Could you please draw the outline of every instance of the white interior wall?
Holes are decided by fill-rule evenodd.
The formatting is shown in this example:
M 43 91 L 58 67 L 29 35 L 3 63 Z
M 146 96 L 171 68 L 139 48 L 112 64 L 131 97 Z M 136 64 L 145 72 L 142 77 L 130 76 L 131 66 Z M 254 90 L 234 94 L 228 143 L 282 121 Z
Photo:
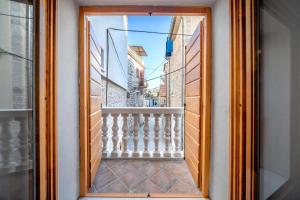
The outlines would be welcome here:
M 261 164 L 260 185 L 260 191 L 261 199 L 264 199 L 271 194 L 277 196 L 284 195 L 284 199 L 300 199 L 299 187 L 300 150 L 299 152 L 300 135 L 299 133 L 300 127 L 300 108 L 299 104 L 300 100 L 300 70 L 299 66 L 300 60 L 299 53 L 300 41 L 299 37 L 300 31 L 300 17 L 299 13 L 300 1 L 263 0 L 263 11 L 261 17 L 262 33 L 262 54 L 261 77 L 261 115 L 262 117 L 260 133 L 262 137 L 260 145 Z M 276 191 L 283 183 L 285 185 L 280 190 Z M 295 183 L 299 185 L 292 185 Z
M 57 87 L 57 114 L 58 144 L 58 199 L 63 200 L 74 200 L 78 198 L 79 194 L 79 98 L 78 75 L 78 8 L 76 4 L 73 0 L 58 0 L 57 11 L 57 80 L 58 78 Z
M 265 199 L 287 181 L 290 173 L 290 135 L 290 100 L 291 60 L 290 33 L 289 29 L 278 20 L 270 15 L 266 10 L 261 11 L 262 31 L 261 35 L 262 41 L 262 48 L 261 79 L 260 83 L 261 93 L 261 99 L 260 103 L 261 107 L 260 119 L 261 128 L 260 126 L 261 161 L 260 165 L 261 169 L 261 197 Z
M 217 0 L 212 8 L 212 27 L 213 25 L 212 34 L 212 88 L 212 122 L 211 131 L 211 158 L 210 183 L 209 194 L 212 200 L 223 200 L 228 199 L 229 184 L 228 180 L 229 176 L 229 106 L 229 76 L 230 78 L 229 69 L 230 69 L 229 62 L 229 19 L 229 0 Z

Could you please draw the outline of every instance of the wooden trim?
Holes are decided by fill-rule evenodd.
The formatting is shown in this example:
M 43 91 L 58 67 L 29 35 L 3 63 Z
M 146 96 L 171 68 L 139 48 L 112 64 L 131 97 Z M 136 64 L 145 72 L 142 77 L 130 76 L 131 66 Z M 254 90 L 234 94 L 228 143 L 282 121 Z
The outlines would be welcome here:
M 250 0 L 240 1 L 238 0 L 230 0 L 231 18 L 231 53 L 230 86 L 230 171 L 229 175 L 230 185 L 230 193 L 229 199 L 236 200 L 240 200 L 245 199 L 249 200 L 256 199 L 256 178 L 257 174 L 256 167 L 257 158 L 256 151 L 256 143 L 257 139 L 256 126 L 257 122 L 256 119 L 257 93 L 256 95 L 257 85 L 256 54 L 256 6 L 256 0 Z
M 201 189 L 202 192 L 201 197 L 208 197 L 210 160 L 210 153 L 211 105 L 211 47 L 212 43 L 211 38 L 212 30 L 211 13 L 211 8 L 207 7 L 181 7 L 159 6 L 81 6 L 79 12 L 79 55 L 80 71 L 79 69 L 80 77 L 80 197 L 93 196 L 101 197 L 101 194 L 94 194 L 88 193 L 89 186 L 88 177 L 88 155 L 87 120 L 86 77 L 86 63 L 87 53 L 85 43 L 85 17 L 89 15 L 149 15 L 150 12 L 153 15 L 170 15 L 177 16 L 175 15 L 196 16 L 205 16 L 204 26 L 204 30 L 203 34 L 205 42 L 203 45 L 203 54 L 201 55 L 203 59 L 203 77 L 202 84 L 203 98 L 201 101 L 201 114 L 206 117 L 201 118 L 200 127 L 203 132 L 203 136 L 201 146 L 201 156 L 205 162 L 203 162 L 201 167 L 203 176 L 201 183 L 203 186 Z M 157 197 L 176 197 L 178 195 L 174 194 L 167 195 L 161 194 L 157 194 Z M 192 195 L 179 195 L 181 197 L 196 197 Z M 139 197 L 137 194 L 130 194 L 130 197 Z M 108 195 L 104 197 L 112 197 L 117 194 Z M 124 197 L 128 194 L 119 194 Z
M 88 57 L 88 53 L 86 46 L 86 22 L 85 15 L 81 7 L 79 13 L 79 61 L 80 67 L 79 71 L 80 85 L 80 92 L 79 90 L 80 98 L 80 196 L 84 196 L 88 193 L 89 181 L 89 167 L 88 140 L 88 105 L 87 76 L 87 62 L 86 58 Z
M 57 143 L 56 101 L 56 0 L 45 0 L 43 1 L 37 1 L 36 7 L 37 9 L 35 14 L 36 20 L 36 46 L 36 58 L 35 62 L 36 66 L 36 105 L 37 107 L 36 123 L 37 161 L 37 198 L 44 200 L 53 200 L 57 199 Z
M 173 194 L 155 193 L 149 193 L 151 194 L 143 193 L 104 193 L 88 193 L 84 196 L 87 197 L 95 197 L 100 198 L 98 197 L 117 198 L 204 198 L 206 197 L 202 194 Z
M 150 12 L 152 16 L 153 15 L 175 15 L 196 16 L 201 16 L 206 15 L 209 11 L 210 13 L 210 8 L 208 7 L 189 7 L 169 6 L 82 6 L 81 8 L 85 15 L 149 15 Z
M 211 9 L 209 9 L 205 16 L 204 24 L 204 28 L 202 34 L 204 43 L 202 43 L 203 61 L 202 73 L 203 75 L 201 86 L 202 96 L 200 108 L 200 113 L 201 119 L 200 129 L 202 133 L 201 144 L 201 153 L 200 157 L 205 161 L 200 163 L 203 165 L 201 166 L 202 172 L 201 170 L 202 176 L 201 183 L 202 187 L 201 190 L 204 196 L 204 197 L 208 197 L 209 193 L 209 186 L 210 166 L 211 130 L 211 86 L 212 82 L 211 77 L 212 77 L 211 70 L 211 61 L 212 51 L 211 44 L 212 46 L 211 35 L 212 37 Z

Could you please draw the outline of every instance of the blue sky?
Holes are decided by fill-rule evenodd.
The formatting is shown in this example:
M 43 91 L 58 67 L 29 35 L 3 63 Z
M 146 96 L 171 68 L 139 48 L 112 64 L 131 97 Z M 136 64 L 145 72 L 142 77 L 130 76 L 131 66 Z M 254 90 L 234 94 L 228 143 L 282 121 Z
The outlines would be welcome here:
M 156 34 L 140 33 L 128 32 L 128 45 L 139 45 L 143 46 L 149 56 L 144 57 L 145 67 L 145 79 L 153 78 L 163 74 L 163 65 L 156 71 L 149 76 L 150 73 L 159 65 L 164 61 L 165 53 L 165 46 L 167 35 Z M 171 16 L 128 16 L 128 29 L 141 30 L 152 31 L 165 32 L 169 32 L 169 29 L 171 20 Z M 150 88 L 154 87 L 159 85 L 161 79 L 157 79 L 148 82 Z

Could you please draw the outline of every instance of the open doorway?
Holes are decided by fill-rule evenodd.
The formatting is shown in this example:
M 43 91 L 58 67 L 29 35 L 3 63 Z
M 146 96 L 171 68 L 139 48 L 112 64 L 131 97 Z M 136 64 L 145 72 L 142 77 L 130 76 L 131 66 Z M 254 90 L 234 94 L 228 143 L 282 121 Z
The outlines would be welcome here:
M 85 194 L 105 196 L 128 194 L 147 197 L 162 196 L 206 197 L 208 190 L 209 146 L 210 66 L 209 56 L 210 10 L 204 8 L 188 13 L 188 9 L 176 10 L 166 8 L 155 13 L 164 16 L 153 16 L 154 12 L 141 12 L 138 7 L 134 14 L 119 10 L 117 15 L 113 9 L 109 12 L 102 7 L 98 12 L 87 12 L 94 7 L 82 7 L 80 16 L 81 28 L 81 48 L 83 52 L 81 62 L 82 66 L 81 71 L 82 90 L 81 104 L 82 114 L 81 127 L 86 134 L 81 135 L 81 141 L 84 145 L 85 155 L 82 160 L 86 163 L 84 173 L 81 180 L 85 183 L 81 191 Z

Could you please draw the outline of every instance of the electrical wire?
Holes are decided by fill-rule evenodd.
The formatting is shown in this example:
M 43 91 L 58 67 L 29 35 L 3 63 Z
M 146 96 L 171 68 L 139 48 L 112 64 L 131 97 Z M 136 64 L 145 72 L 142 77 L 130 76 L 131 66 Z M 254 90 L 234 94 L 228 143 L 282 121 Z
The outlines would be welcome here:
M 19 58 L 27 61 L 32 62 L 32 60 L 28 58 L 21 56 L 11 52 L 6 51 L 1 48 L 0 49 L 0 54 L 6 54 Z
M 183 67 L 179 68 L 175 70 L 170 72 L 156 77 L 146 80 L 144 81 L 150 81 L 163 77 L 167 75 L 169 75 L 176 72 L 185 68 L 186 67 Z
M 116 48 L 115 45 L 114 41 L 109 31 L 108 30 L 108 34 L 112 42 L 114 50 L 117 56 L 119 62 L 121 66 L 121 68 L 123 72 L 125 78 L 127 79 L 128 78 L 124 70 L 124 68 L 118 53 Z
M 1 16 L 13 17 L 16 18 L 29 19 L 30 20 L 34 18 L 31 17 L 27 17 L 15 15 L 8 14 L 2 13 L 0 13 Z
M 166 63 L 166 60 L 165 60 L 156 67 L 154 69 L 148 76 L 150 77 L 155 71 L 157 71 L 158 68 L 162 65 Z
M 156 34 L 166 35 L 170 35 L 170 33 L 168 32 L 161 32 L 153 31 L 137 30 L 126 29 L 112 28 L 107 28 L 110 30 L 121 31 L 136 32 L 141 33 Z M 171 35 L 180 35 L 187 36 L 191 36 L 193 35 L 185 34 L 175 33 L 171 33 Z

